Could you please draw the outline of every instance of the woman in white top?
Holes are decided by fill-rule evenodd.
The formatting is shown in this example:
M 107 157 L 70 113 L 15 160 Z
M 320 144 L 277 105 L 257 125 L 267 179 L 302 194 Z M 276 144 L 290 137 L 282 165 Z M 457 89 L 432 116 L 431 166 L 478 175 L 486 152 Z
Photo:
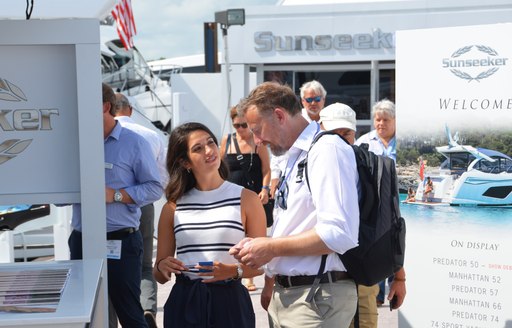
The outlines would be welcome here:
M 255 327 L 255 318 L 250 297 L 245 287 L 240 283 L 240 279 L 260 275 L 261 271 L 252 269 L 238 263 L 227 251 L 245 236 L 257 237 L 266 235 L 265 214 L 260 200 L 254 192 L 232 183 L 226 181 L 228 171 L 221 159 L 216 138 L 207 127 L 199 123 L 185 123 L 176 128 L 170 135 L 167 158 L 167 168 L 170 179 L 166 191 L 167 202 L 164 206 L 159 220 L 158 233 L 157 256 L 153 272 L 157 281 L 163 284 L 170 280 L 173 273 L 176 277 L 176 282 L 164 307 L 164 327 Z

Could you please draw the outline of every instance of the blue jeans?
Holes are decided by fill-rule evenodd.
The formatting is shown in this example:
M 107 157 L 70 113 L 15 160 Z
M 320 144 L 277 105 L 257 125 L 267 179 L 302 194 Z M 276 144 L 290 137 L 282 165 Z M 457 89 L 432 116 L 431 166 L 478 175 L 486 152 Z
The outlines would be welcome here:
M 140 299 L 143 310 L 151 312 L 156 315 L 157 311 L 157 283 L 153 276 L 153 265 L 152 260 L 153 256 L 154 216 L 154 204 L 148 204 L 148 205 L 141 207 L 140 231 L 143 239 L 143 246 L 144 252 L 143 254 L 142 267 L 141 295 Z

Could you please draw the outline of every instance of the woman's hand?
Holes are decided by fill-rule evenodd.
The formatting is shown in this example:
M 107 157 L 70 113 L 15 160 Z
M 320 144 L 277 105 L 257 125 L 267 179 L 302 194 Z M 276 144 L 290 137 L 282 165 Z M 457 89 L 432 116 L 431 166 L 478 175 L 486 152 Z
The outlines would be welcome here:
M 268 203 L 269 197 L 269 193 L 267 189 L 262 189 L 258 195 L 260 199 L 262 204 L 264 205 Z
M 180 272 L 183 271 L 189 270 L 185 267 L 184 263 L 177 259 L 169 256 L 169 257 L 164 258 L 157 261 L 155 265 L 156 270 L 166 277 L 168 281 L 169 280 L 171 279 L 172 273 L 177 274 L 177 275 L 182 273 Z
M 237 276 L 237 264 L 225 264 L 217 261 L 213 261 L 213 266 L 202 266 L 198 265 L 194 268 L 206 270 L 210 270 L 210 272 L 198 273 L 199 276 L 208 277 L 212 277 L 202 281 L 205 283 L 209 283 L 219 281 L 228 280 L 233 278 Z

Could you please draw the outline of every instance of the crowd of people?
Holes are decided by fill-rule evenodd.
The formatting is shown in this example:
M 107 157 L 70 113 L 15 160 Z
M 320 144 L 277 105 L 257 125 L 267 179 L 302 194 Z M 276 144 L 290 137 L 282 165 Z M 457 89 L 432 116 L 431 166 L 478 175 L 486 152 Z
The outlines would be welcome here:
M 357 138 L 356 112 L 346 104 L 334 103 L 324 108 L 327 92 L 318 81 L 309 81 L 300 88 L 300 99 L 289 86 L 273 82 L 263 82 L 230 111 L 234 132 L 223 136 L 220 142 L 207 126 L 194 122 L 183 123 L 171 131 L 167 145 L 152 131 L 134 123 L 130 118 L 132 110 L 129 99 L 103 84 L 103 112 L 104 134 L 106 218 L 109 253 L 108 259 L 109 327 L 116 327 L 118 321 L 124 327 L 155 327 L 157 281 L 162 284 L 175 280 L 164 309 L 164 327 L 255 327 L 255 315 L 249 292 L 256 289 L 252 278 L 264 273 L 265 283 L 261 292 L 261 305 L 268 313 L 270 327 L 351 327 L 357 312 L 355 327 L 377 327 L 377 306 L 384 303 L 384 291 L 377 286 L 356 285 L 337 255 L 357 246 L 359 221 L 358 176 L 355 157 L 350 144 L 368 143 L 370 151 L 396 160 L 395 106 L 386 98 L 372 107 L 373 130 Z M 82 253 L 80 204 L 73 205 L 72 232 L 68 240 L 72 259 L 81 259 Z M 405 297 L 405 271 L 403 267 L 389 279 L 389 293 L 387 297 L 394 309 L 400 307 Z M 159 216 L 156 260 L 153 264 L 154 202 L 164 195 L 167 201 Z M 273 224 L 268 233 L 264 207 L 271 198 L 275 203 Z M 308 156 L 309 186 L 300 177 L 300 163 Z M 333 130 L 348 142 L 332 134 L 324 136 L 310 149 L 311 142 L 321 130 Z M 322 256 L 326 254 L 325 269 L 318 275 Z

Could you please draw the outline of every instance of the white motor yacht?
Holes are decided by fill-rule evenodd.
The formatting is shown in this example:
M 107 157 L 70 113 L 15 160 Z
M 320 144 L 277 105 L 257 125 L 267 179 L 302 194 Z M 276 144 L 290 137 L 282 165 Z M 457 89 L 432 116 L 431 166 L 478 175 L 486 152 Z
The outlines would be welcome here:
M 441 165 L 438 174 L 425 176 L 424 181 L 420 182 L 416 194 L 416 201 L 422 203 L 429 203 L 433 205 L 443 204 L 455 206 L 512 206 L 512 158 L 500 152 L 493 150 L 458 144 L 458 133 L 453 139 L 447 127 L 447 133 L 449 141 L 447 146 L 436 147 L 437 151 L 445 157 L 445 161 Z M 433 181 L 434 191 L 429 195 L 424 195 L 424 191 L 428 177 Z
M 116 92 L 120 92 L 133 99 L 137 102 L 136 110 L 144 117 L 160 130 L 170 132 L 172 113 L 171 105 L 172 99 L 171 89 L 168 81 L 151 70 L 146 61 L 136 47 L 126 50 L 123 46 L 109 17 L 101 23 L 101 64 L 103 81 L 112 87 Z M 171 71 L 165 73 L 169 74 L 176 74 L 181 72 L 181 67 L 176 67 Z

